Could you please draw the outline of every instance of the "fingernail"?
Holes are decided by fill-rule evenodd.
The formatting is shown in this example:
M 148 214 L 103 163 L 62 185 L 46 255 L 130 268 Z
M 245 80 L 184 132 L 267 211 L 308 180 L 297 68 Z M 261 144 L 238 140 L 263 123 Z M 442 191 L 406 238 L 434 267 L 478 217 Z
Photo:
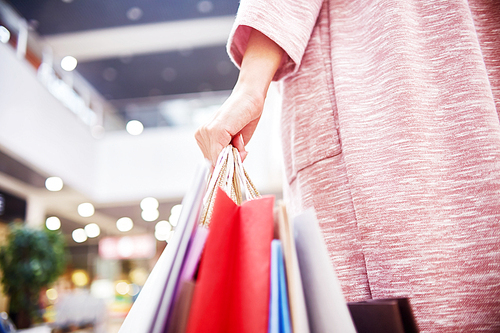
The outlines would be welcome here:
M 248 152 L 246 151 L 242 151 L 244 152 L 240 152 L 241 159 L 242 161 L 245 160 L 246 156 L 247 158 Z

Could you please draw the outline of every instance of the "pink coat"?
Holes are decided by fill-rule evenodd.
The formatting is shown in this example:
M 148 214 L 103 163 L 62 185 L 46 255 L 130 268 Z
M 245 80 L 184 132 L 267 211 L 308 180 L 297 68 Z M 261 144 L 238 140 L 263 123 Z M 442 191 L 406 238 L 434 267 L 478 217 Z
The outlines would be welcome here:
M 286 51 L 286 57 L 275 78 L 281 80 L 283 97 L 282 132 L 287 183 L 285 196 L 292 214 L 309 207 L 316 210 L 336 270 L 348 300 L 402 296 L 409 297 L 422 332 L 470 332 L 482 330 L 500 331 L 500 126 L 497 111 L 500 101 L 500 7 L 487 0 L 324 0 L 243 0 L 228 45 L 229 53 L 237 65 L 241 63 L 251 27 L 267 35 Z

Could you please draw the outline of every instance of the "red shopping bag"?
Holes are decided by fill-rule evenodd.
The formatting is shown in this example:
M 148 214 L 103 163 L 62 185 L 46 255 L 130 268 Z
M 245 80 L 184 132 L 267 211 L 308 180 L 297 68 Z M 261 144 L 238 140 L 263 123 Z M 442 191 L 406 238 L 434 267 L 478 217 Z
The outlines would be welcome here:
M 270 280 L 271 243 L 273 236 L 273 214 L 274 196 L 265 196 L 258 199 L 247 201 L 240 206 L 236 205 L 226 194 L 223 190 L 218 187 L 212 215 L 210 229 L 201 263 L 196 287 L 194 293 L 187 331 L 189 333 L 218 332 L 264 333 L 268 331 Z

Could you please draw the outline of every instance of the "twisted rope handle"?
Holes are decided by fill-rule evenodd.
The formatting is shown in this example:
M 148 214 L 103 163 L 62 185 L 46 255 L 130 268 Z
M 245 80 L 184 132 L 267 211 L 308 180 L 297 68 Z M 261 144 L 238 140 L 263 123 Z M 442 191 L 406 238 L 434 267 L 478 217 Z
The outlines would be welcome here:
M 247 201 L 260 197 L 259 193 L 250 179 L 243 166 L 238 150 L 231 145 L 229 145 L 219 154 L 217 162 L 208 184 L 207 191 L 204 198 L 204 206 L 200 223 L 205 226 L 209 226 L 216 194 L 216 188 L 221 187 L 236 204 L 240 205 L 243 201 L 243 192 Z

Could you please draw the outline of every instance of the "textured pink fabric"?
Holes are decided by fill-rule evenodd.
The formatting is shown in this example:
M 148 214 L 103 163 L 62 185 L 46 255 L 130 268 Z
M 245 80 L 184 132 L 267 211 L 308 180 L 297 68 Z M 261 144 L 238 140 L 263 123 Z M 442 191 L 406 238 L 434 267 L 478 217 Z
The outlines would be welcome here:
M 237 65 L 241 62 L 251 27 L 263 32 L 287 52 L 275 79 L 281 79 L 283 92 L 282 133 L 287 183 L 285 194 L 292 214 L 312 206 L 316 209 L 332 260 L 348 300 L 402 296 L 410 297 L 421 332 L 455 332 L 500 331 L 500 126 L 497 111 L 500 95 L 500 6 L 488 0 L 357 0 L 293 1 L 243 0 L 227 48 Z

